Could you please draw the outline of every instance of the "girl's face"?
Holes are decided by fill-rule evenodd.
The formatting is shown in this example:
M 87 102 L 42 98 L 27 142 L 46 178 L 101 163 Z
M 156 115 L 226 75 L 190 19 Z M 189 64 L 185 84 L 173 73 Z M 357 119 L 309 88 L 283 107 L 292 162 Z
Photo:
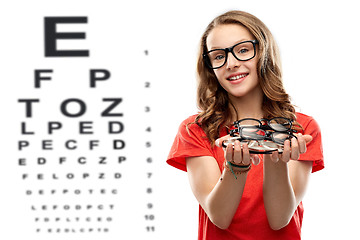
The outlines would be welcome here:
M 262 96 L 262 91 L 259 85 L 259 80 L 257 72 L 258 54 L 256 54 L 254 58 L 246 61 L 239 61 L 229 51 L 225 65 L 217 69 L 214 69 L 215 74 L 220 84 L 228 93 L 230 97 L 240 98 L 247 95 L 252 96 Z M 255 40 L 254 36 L 243 26 L 236 24 L 224 24 L 216 27 L 211 31 L 207 38 L 207 46 L 208 50 L 227 48 L 244 41 Z

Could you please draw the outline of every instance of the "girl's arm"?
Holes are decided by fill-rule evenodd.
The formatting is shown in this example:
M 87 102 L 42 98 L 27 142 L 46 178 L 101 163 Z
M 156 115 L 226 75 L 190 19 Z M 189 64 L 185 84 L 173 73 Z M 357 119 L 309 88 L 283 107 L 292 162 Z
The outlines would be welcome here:
M 194 194 L 199 203 L 213 223 L 220 228 L 224 229 L 228 228 L 239 205 L 242 195 L 248 173 L 236 174 L 237 180 L 230 171 L 225 170 L 221 173 L 217 162 L 214 157 L 206 156 L 202 156 L 200 157 L 190 157 L 186 159 L 186 163 L 188 175 L 191 187 Z M 250 156 L 247 144 L 243 144 L 243 150 L 241 150 L 240 142 L 236 141 L 234 149 L 230 146 L 225 151 L 225 159 L 230 160 L 245 165 L 250 164 Z
M 311 141 L 311 136 L 305 135 L 303 136 L 299 135 L 297 140 L 293 137 L 290 148 L 290 142 L 286 140 L 283 154 L 280 155 L 276 152 L 269 156 L 264 156 L 264 173 L 263 192 L 265 208 L 270 226 L 272 229 L 277 230 L 286 226 L 290 221 L 298 205 L 304 197 L 307 185 L 312 169 L 312 162 L 300 161 L 288 161 L 291 159 L 296 160 L 299 158 L 300 154 L 306 152 L 306 143 Z

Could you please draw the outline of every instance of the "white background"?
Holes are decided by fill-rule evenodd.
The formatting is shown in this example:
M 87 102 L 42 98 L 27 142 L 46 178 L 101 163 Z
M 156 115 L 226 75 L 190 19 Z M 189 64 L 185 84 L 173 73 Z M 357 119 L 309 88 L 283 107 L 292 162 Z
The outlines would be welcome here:
M 16 101 L 18 97 L 35 97 L 46 98 L 46 94 L 58 92 L 60 100 L 66 98 L 73 93 L 96 104 L 96 95 L 87 88 L 81 93 L 87 83 L 87 72 L 89 68 L 106 68 L 112 71 L 113 79 L 117 79 L 117 89 L 111 86 L 96 89 L 99 96 L 117 94 L 129 102 L 124 111 L 130 117 L 126 119 L 127 126 L 136 128 L 140 118 L 149 121 L 153 129 L 151 140 L 153 144 L 152 152 L 155 162 L 153 183 L 155 191 L 153 196 L 156 232 L 152 233 L 143 232 L 145 223 L 142 217 L 146 210 L 142 206 L 142 194 L 135 189 L 145 189 L 146 185 L 135 176 L 137 172 L 145 167 L 138 164 L 127 165 L 126 171 L 132 176 L 128 178 L 123 195 L 129 195 L 137 203 L 123 209 L 118 234 L 107 239 L 197 239 L 197 225 L 198 205 L 190 190 L 186 174 L 165 164 L 166 157 L 181 121 L 196 112 L 196 90 L 195 67 L 198 43 L 205 27 L 216 16 L 228 10 L 235 9 L 247 11 L 258 17 L 269 27 L 276 39 L 280 48 L 283 65 L 285 87 L 295 103 L 303 113 L 313 116 L 318 122 L 322 131 L 325 162 L 325 169 L 312 175 L 310 185 L 304 201 L 305 212 L 303 226 L 303 239 L 357 239 L 359 207 L 358 172 L 360 166 L 358 154 L 357 124 L 359 116 L 358 83 L 360 79 L 358 75 L 360 47 L 358 4 L 354 1 L 303 1 L 295 3 L 288 1 L 142 1 L 4 1 L 1 8 L 0 25 L 2 32 L 0 40 L 2 86 L 0 90 L 2 116 L 1 121 L 1 163 L 0 234 L 8 239 L 35 239 L 38 235 L 30 235 L 32 220 L 24 218 L 22 214 L 29 212 L 27 200 L 23 194 L 22 182 L 12 176 L 19 168 L 9 161 L 16 152 L 14 131 L 20 127 L 11 125 L 18 118 L 23 118 L 23 112 L 18 112 L 19 107 Z M 80 48 L 89 48 L 91 56 L 86 59 L 73 59 L 66 61 L 55 59 L 48 60 L 43 57 L 43 16 L 88 16 L 89 23 L 79 28 L 87 32 L 86 40 L 81 42 Z M 55 77 L 62 80 L 61 84 L 54 83 L 48 91 L 36 91 L 32 89 L 33 71 L 37 68 L 55 68 L 60 73 Z M 127 142 L 136 142 L 143 132 L 127 132 Z M 126 153 L 129 157 L 139 155 L 139 159 L 145 157 L 130 146 Z M 70 72 L 80 81 L 71 81 L 72 88 L 65 87 Z M 145 116 L 141 108 L 151 104 L 152 110 L 150 116 Z M 151 81 L 151 89 L 147 93 L 143 88 L 144 81 Z M 149 56 L 144 57 L 144 50 L 149 50 Z M 94 235 L 85 237 L 91 240 Z

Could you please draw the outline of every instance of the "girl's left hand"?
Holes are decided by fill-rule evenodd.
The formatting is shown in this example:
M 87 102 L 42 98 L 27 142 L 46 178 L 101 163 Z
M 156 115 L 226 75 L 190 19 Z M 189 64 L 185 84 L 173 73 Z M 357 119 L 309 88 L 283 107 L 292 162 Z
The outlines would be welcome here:
M 289 139 L 284 142 L 284 149 L 282 153 L 280 155 L 278 151 L 273 152 L 270 156 L 269 156 L 273 162 L 276 162 L 280 160 L 284 162 L 288 162 L 291 160 L 298 160 L 301 154 L 306 152 L 306 144 L 307 144 L 312 141 L 312 136 L 310 135 L 302 135 L 300 132 L 299 134 L 295 134 L 297 138 L 291 138 L 291 144 Z

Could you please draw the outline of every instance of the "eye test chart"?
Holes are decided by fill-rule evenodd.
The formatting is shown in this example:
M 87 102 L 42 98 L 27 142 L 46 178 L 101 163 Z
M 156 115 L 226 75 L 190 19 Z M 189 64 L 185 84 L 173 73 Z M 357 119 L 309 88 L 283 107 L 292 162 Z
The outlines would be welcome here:
M 38 1 L 44 10 L 39 9 L 31 13 L 24 13 L 9 24 L 4 24 L 13 15 L 9 13 L 1 18 L 8 37 L 2 39 L 3 57 L 7 64 L 3 71 L 6 83 L 1 90 L 3 116 L 1 127 L 2 136 L 1 199 L 1 233 L 9 239 L 167 239 L 169 217 L 165 213 L 171 209 L 165 193 L 174 186 L 166 172 L 165 160 L 171 143 L 167 138 L 173 137 L 177 131 L 167 129 L 169 101 L 170 92 L 166 92 L 167 83 L 161 84 L 165 76 L 171 76 L 167 71 L 158 72 L 166 58 L 160 57 L 152 33 L 153 22 L 143 22 L 148 15 L 130 24 L 127 19 L 132 16 L 127 11 L 140 11 L 133 6 L 116 9 L 113 1 L 113 8 L 81 1 L 69 8 L 64 2 L 53 5 L 44 1 Z M 107 15 L 96 8 L 107 9 Z M 30 4 L 23 0 L 25 6 Z
M 333 97 L 343 90 L 341 101 L 357 103 L 355 88 L 345 89 L 356 74 L 350 71 L 341 73 L 345 76 L 340 87 L 327 67 L 334 66 L 328 50 L 335 47 L 326 41 L 323 46 L 303 41 L 305 35 L 310 39 L 331 39 L 334 28 L 339 27 L 356 42 L 360 38 L 347 27 L 333 19 L 334 13 L 338 15 L 343 12 L 346 22 L 358 22 L 357 15 L 351 12 L 350 4 L 342 6 L 327 2 L 327 12 L 323 12 L 323 2 L 304 1 L 304 5 L 290 4 L 285 1 L 278 1 L 279 5 L 265 1 L 249 2 L 229 1 L 219 9 L 218 1 L 179 2 L 159 1 L 51 1 L 38 0 L 34 1 L 13 1 L 3 4 L 0 22 L 2 33 L 0 40 L 1 77 L 0 100 L 1 115 L 0 122 L 0 239 L 60 240 L 67 239 L 85 240 L 100 239 L 106 240 L 131 239 L 197 239 L 198 204 L 191 191 L 186 174 L 165 164 L 165 160 L 180 123 L 189 116 L 197 113 L 196 102 L 196 60 L 199 40 L 206 26 L 215 16 L 231 9 L 248 11 L 265 22 L 276 37 L 282 54 L 285 86 L 297 105 L 319 121 L 323 135 L 326 171 L 314 175 L 306 197 L 303 233 L 304 239 L 328 238 L 318 232 L 349 239 L 336 229 L 350 228 L 352 222 L 343 227 L 324 217 L 329 207 L 343 219 L 350 218 L 344 212 L 360 212 L 350 207 L 356 197 L 348 197 L 347 211 L 341 211 L 334 207 L 340 198 L 327 198 L 340 183 L 334 181 L 340 173 L 331 168 L 336 159 L 343 158 L 331 141 L 330 133 L 333 128 L 328 122 L 326 112 L 334 111 L 343 116 L 354 117 L 351 104 L 342 104 Z M 343 61 L 336 64 L 341 69 L 356 69 L 355 61 L 346 61 L 350 68 Z M 354 174 L 344 174 L 341 178 L 350 183 L 359 183 Z M 350 184 L 337 190 L 341 196 L 352 194 Z M 343 53 L 342 60 L 360 53 L 356 45 L 349 54 Z M 308 100 L 309 95 L 325 100 Z M 299 12 L 308 12 L 305 21 Z M 326 83 L 328 91 L 318 91 Z M 310 52 L 318 58 L 307 58 Z

